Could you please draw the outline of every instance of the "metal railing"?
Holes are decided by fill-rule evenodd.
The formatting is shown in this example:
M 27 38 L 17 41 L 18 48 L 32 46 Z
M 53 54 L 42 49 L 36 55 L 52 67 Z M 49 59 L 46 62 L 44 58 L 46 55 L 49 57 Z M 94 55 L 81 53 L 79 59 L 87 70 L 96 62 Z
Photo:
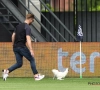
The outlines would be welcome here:
M 63 35 L 62 34 L 57 28 L 57 27 L 54 26 L 50 20 L 49 22 L 49 19 L 41 12 L 42 11 L 38 9 L 34 3 L 30 0 L 28 0 L 28 5 L 29 6 L 25 5 L 26 4 L 21 1 L 23 0 L 18 0 L 19 4 L 21 4 L 22 7 L 28 12 L 34 14 L 30 9 L 30 3 L 31 5 L 32 6 L 39 12 L 43 19 L 44 18 L 46 21 L 54 31 L 56 34 L 57 36 L 58 34 L 60 38 L 64 40 L 63 41 L 67 42 L 68 41 L 66 37 Z M 42 5 L 49 11 L 52 16 L 59 24 L 59 25 L 63 27 L 66 32 L 67 30 L 68 35 L 70 35 L 73 39 L 74 40 L 76 41 L 76 37 L 72 34 L 74 33 L 69 32 L 71 31 L 69 30 L 68 29 L 60 19 L 54 14 L 42 0 L 39 0 Z M 41 27 L 42 28 L 44 28 L 42 29 L 46 31 L 46 34 L 47 32 L 50 37 L 51 39 L 52 37 L 52 41 L 58 42 L 59 40 L 54 36 L 56 35 L 51 34 L 53 33 L 48 30 L 50 29 L 46 29 L 48 28 L 42 23 L 41 22 L 37 17 L 36 15 L 35 18 L 35 19 Z M 25 18 L 25 15 L 24 16 Z
M 33 3 L 31 0 L 29 0 L 28 7 L 30 2 L 36 9 L 45 19 L 53 28 L 63 39 L 65 41 L 67 41 L 66 38 L 65 39 L 63 35 L 61 35 L 61 34 L 54 26 L 43 14 Z
M 35 19 L 44 29 L 54 40 L 54 41 L 58 42 L 58 41 L 49 31 L 38 19 L 35 15 Z M 33 14 L 33 12 L 31 12 L 31 10 L 20 0 L 18 0 L 19 2 L 28 12 Z
M 61 21 L 57 16 L 53 13 L 43 1 L 44 0 L 39 0 L 41 3 L 51 14 L 59 23 L 69 34 L 76 42 L 76 38 L 70 31 Z
M 30 13 L 32 13 L 32 11 L 30 9 L 30 3 L 41 15 L 49 24 L 61 38 L 66 42 L 67 40 L 59 31 L 59 29 L 58 31 L 56 27 L 55 29 L 55 26 L 47 19 L 49 18 L 46 18 L 44 14 L 37 8 L 31 0 L 28 0 L 28 6 L 27 6 L 20 0 L 19 1 L 26 10 Z M 44 2 L 40 0 L 40 1 L 45 7 L 52 15 L 60 24 L 63 28 L 64 26 L 64 28 L 69 34 L 70 36 L 71 34 L 72 39 L 73 37 L 75 41 L 76 39 L 76 38 L 67 28 L 60 20 L 61 19 L 57 18 L 57 16 L 44 4 L 46 3 L 42 3 Z M 56 40 L 56 42 L 60 40 L 57 40 L 49 30 L 40 22 L 36 16 L 35 17 L 36 20 L 44 29 L 54 40 L 55 42 Z M 33 14 L 34 14 L 34 13 L 33 12 Z
M 0 4 L 1 2 L 5 7 L 5 8 L 11 12 L 13 18 L 14 16 L 18 21 L 22 23 L 25 19 L 25 13 L 24 15 L 19 11 L 21 10 L 17 10 L 19 9 L 14 5 L 14 2 L 13 4 L 11 0 L 1 0 Z M 47 41 L 43 36 L 33 25 L 33 24 L 30 26 L 32 30 L 31 29 L 32 35 L 32 40 L 34 36 L 36 38 L 37 38 L 38 41 L 42 42 L 46 42 Z M 11 23 L 10 21 L 9 23 Z M 9 28 L 8 27 L 8 29 L 9 29 Z

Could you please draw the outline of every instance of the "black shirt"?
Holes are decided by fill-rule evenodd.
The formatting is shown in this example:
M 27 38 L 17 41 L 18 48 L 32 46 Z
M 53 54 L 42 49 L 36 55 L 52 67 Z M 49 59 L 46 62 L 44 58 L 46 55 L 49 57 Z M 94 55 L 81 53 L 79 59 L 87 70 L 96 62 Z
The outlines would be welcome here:
M 24 23 L 20 23 L 22 24 L 17 25 L 15 30 L 14 33 L 15 31 L 15 36 L 14 47 L 22 47 L 26 46 L 26 35 L 29 35 L 30 37 L 31 33 L 31 29 L 28 24 Z

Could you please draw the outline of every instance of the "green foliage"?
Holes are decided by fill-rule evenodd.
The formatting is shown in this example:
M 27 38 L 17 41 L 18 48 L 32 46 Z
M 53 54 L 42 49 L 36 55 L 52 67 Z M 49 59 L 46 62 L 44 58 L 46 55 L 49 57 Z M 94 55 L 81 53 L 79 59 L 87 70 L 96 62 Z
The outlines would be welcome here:
M 77 4 L 78 6 L 77 7 L 78 11 L 100 11 L 100 0 L 77 0 Z
M 77 5 L 76 3 L 77 7 L 77 10 L 80 11 L 100 11 L 100 0 L 76 0 Z M 54 11 L 54 8 L 49 4 L 51 3 L 46 3 L 46 4 L 49 8 L 50 9 L 53 11 Z M 42 6 L 42 12 L 47 12 L 49 11 Z M 44 1 L 45 3 L 45 0 Z
M 51 5 L 47 3 L 48 4 L 46 4 L 48 8 L 52 11 L 54 11 L 54 9 L 55 8 L 51 7 Z M 45 8 L 44 7 L 43 5 L 42 8 L 42 12 L 47 12 L 49 11 Z M 43 10 L 43 8 L 44 8 L 44 9 Z
M 99 5 L 95 8 L 96 7 L 90 8 L 89 7 L 89 11 L 100 11 L 100 5 Z

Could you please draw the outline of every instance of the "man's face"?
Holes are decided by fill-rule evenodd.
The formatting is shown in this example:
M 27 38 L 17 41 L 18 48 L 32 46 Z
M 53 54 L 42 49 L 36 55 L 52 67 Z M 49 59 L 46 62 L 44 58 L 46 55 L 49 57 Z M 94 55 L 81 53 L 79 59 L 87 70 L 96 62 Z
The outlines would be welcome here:
M 31 22 L 34 22 L 34 18 L 30 18 L 29 21 L 29 25 L 33 23 Z

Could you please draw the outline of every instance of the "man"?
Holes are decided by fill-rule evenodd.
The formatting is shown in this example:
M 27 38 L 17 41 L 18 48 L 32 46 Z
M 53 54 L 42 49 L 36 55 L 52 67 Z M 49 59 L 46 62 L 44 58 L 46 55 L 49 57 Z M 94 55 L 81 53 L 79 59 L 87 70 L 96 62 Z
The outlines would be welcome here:
M 23 59 L 22 61 L 23 55 L 27 60 L 28 58 L 29 63 L 30 61 L 31 68 L 33 72 L 35 80 L 40 80 L 44 78 L 46 76 L 38 74 L 38 72 L 35 65 L 34 54 L 31 43 L 31 39 L 30 34 L 31 36 L 31 30 L 29 26 L 34 20 L 34 15 L 30 14 L 27 14 L 26 17 L 26 19 L 24 23 L 19 24 L 16 28 L 16 29 L 12 35 L 12 41 L 13 49 L 16 59 L 16 64 L 15 64 L 9 68 L 7 69 L 2 70 L 3 74 L 3 78 L 5 81 L 8 76 L 8 74 L 16 69 L 21 67 L 23 63 Z M 26 47 L 26 43 L 27 41 L 28 48 Z

